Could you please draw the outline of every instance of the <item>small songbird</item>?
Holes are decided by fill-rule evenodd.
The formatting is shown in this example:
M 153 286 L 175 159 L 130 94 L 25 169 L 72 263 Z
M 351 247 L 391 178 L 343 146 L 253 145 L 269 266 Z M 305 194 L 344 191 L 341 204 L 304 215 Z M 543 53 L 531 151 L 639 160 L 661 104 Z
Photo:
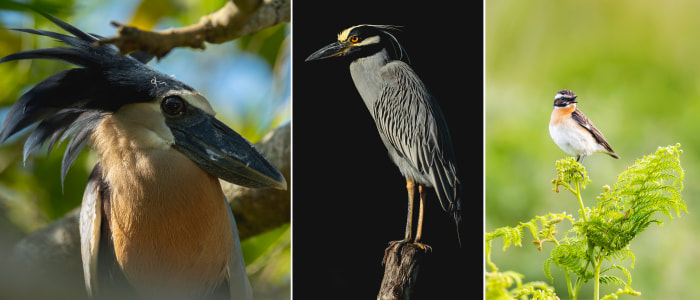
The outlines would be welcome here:
M 603 135 L 594 125 L 576 106 L 576 96 L 571 90 L 565 89 L 558 92 L 555 97 L 553 105 L 554 107 L 549 125 L 550 134 L 554 142 L 563 150 L 567 153 L 576 156 L 578 162 L 582 163 L 586 156 L 595 152 L 607 154 L 618 160 L 619 157 L 613 150 Z

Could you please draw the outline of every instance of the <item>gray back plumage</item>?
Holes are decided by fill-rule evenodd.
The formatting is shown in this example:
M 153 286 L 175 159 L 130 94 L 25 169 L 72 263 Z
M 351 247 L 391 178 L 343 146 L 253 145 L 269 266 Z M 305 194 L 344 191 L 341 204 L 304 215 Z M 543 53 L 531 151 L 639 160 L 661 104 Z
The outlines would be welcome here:
M 139 53 L 121 56 L 115 46 L 96 44 L 102 37 L 84 32 L 50 15 L 41 13 L 45 17 L 72 35 L 34 29 L 10 28 L 11 30 L 54 38 L 67 46 L 61 47 L 29 50 L 11 54 L 0 59 L 0 63 L 18 60 L 35 59 L 47 59 L 63 61 L 79 67 L 62 71 L 48 77 L 26 92 L 10 109 L 0 129 L 0 144 L 4 142 L 11 136 L 35 123 L 40 122 L 25 143 L 24 158 L 43 144 L 48 142 L 50 151 L 56 143 L 71 138 L 63 159 L 61 177 L 63 181 L 69 167 L 86 144 L 93 130 L 106 115 L 115 111 L 126 104 L 150 101 L 172 89 L 194 90 L 185 84 L 145 65 L 153 57 Z
M 384 66 L 380 72 L 383 79 L 383 83 L 373 110 L 376 125 L 380 135 L 390 149 L 390 155 L 404 175 L 424 184 L 428 184 L 433 187 L 443 210 L 455 214 L 455 219 L 459 224 L 461 204 L 460 196 L 461 192 L 461 183 L 457 177 L 456 160 L 447 124 L 442 112 L 433 96 L 418 77 L 406 63 L 395 61 Z

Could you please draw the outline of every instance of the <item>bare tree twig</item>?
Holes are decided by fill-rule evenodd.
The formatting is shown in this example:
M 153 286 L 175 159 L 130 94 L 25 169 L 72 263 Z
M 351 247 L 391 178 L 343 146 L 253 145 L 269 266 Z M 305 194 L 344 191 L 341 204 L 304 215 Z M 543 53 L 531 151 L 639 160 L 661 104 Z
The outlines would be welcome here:
M 119 48 L 122 55 L 137 51 L 153 55 L 159 59 L 166 55 L 173 49 L 177 47 L 188 47 L 198 49 L 205 49 L 205 42 L 220 44 L 243 36 L 291 20 L 291 9 L 290 0 L 229 0 L 221 9 L 201 18 L 198 24 L 158 32 L 139 29 L 135 27 L 125 25 L 112 21 L 111 23 L 119 28 L 117 36 L 98 41 L 99 44 L 114 44 Z

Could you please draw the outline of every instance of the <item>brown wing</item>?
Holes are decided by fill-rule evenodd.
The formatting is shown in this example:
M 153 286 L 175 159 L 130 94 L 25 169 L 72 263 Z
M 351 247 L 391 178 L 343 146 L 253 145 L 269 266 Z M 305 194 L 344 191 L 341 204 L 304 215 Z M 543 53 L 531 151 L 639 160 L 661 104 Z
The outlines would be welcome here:
M 580 125 L 586 129 L 591 133 L 598 143 L 599 143 L 607 150 L 611 153 L 611 155 L 615 153 L 611 147 L 608 143 L 603 135 L 585 115 L 577 108 L 572 114 L 573 119 Z

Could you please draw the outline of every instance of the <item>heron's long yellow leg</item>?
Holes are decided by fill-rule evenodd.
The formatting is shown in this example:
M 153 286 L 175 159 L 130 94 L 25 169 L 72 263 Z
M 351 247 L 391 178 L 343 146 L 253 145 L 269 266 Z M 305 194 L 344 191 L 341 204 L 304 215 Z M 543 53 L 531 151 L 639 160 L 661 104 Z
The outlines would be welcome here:
M 407 184 L 406 186 L 408 194 L 408 206 L 407 219 L 405 235 L 404 241 L 409 242 L 412 237 L 412 225 L 413 211 L 413 207 L 415 191 L 415 183 L 413 180 L 407 179 Z
M 422 227 L 424 211 L 424 195 L 425 193 L 422 186 L 419 186 L 420 199 L 419 200 L 419 213 L 417 231 L 415 242 L 417 243 L 420 241 L 422 234 Z
M 386 263 L 387 256 L 390 251 L 394 252 L 401 246 L 406 243 L 410 242 L 412 238 L 412 225 L 413 211 L 413 207 L 415 192 L 415 182 L 412 180 L 407 178 L 406 183 L 406 187 L 408 194 L 408 206 L 406 226 L 405 233 L 405 237 L 403 240 L 393 241 L 389 242 L 389 246 L 385 249 L 385 253 L 382 264 Z
M 422 230 L 424 210 L 425 197 L 426 195 L 422 185 L 419 185 L 419 213 L 418 220 L 416 237 L 414 243 L 416 245 L 422 249 L 426 251 L 432 249 L 429 245 L 421 243 L 420 240 L 422 236 Z

